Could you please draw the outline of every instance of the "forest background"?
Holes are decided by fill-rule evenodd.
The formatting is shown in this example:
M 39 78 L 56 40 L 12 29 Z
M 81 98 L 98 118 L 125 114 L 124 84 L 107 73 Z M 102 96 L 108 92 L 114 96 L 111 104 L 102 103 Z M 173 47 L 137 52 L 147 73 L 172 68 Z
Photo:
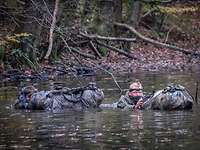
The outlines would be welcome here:
M 200 2 L 197 0 L 5 0 L 0 2 L 0 72 L 12 69 L 17 69 L 29 74 L 43 70 L 45 66 L 56 67 L 62 64 L 65 68 L 82 67 L 99 68 L 104 71 L 119 72 L 156 71 L 199 71 L 200 45 L 199 41 L 200 37 Z

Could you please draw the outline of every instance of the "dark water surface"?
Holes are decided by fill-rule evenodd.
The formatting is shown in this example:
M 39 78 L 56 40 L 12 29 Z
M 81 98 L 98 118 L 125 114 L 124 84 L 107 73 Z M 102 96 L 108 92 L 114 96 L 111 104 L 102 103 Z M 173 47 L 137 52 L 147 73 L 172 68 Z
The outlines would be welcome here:
M 7 84 L 1 84 L 2 88 L 0 90 L 0 149 L 103 149 L 101 150 L 110 149 L 162 149 L 189 150 L 200 149 L 200 109 L 196 104 L 192 111 L 134 111 L 130 112 L 110 110 L 78 112 L 66 111 L 56 113 L 41 111 L 25 111 L 15 110 L 11 107 L 16 98 L 17 92 L 17 88 L 29 83 L 11 83 Z M 196 90 L 195 83 L 199 76 L 199 74 L 145 74 L 123 75 L 116 76 L 120 86 L 125 90 L 131 81 L 137 78 L 141 80 L 144 86 L 145 92 L 150 92 L 156 89 L 160 89 L 172 82 L 184 85 L 188 88 L 192 95 L 194 95 Z M 109 103 L 119 98 L 120 94 L 111 77 L 104 75 L 93 78 L 80 78 L 81 84 L 78 79 L 71 78 L 59 80 L 65 83 L 66 86 L 73 87 L 80 85 L 84 85 L 90 81 L 96 81 L 100 87 L 105 91 L 105 99 L 104 103 Z M 50 83 L 48 81 L 34 84 L 40 89 L 47 89 Z

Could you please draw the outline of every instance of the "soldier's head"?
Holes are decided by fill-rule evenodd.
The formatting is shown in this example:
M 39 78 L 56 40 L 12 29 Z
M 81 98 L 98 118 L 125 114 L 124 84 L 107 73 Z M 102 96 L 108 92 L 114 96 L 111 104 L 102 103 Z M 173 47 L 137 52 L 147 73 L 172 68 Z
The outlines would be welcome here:
M 141 99 L 144 95 L 143 94 L 143 89 L 142 85 L 139 81 L 135 81 L 137 82 L 133 82 L 129 87 L 129 91 L 128 94 L 129 98 L 135 102 L 136 102 Z
M 20 92 L 17 100 L 15 104 L 15 108 L 21 109 L 20 108 L 22 109 L 26 107 L 24 106 L 31 100 L 31 96 L 36 92 L 37 92 L 37 89 L 33 86 L 27 86 L 23 88 L 22 88 Z
M 33 86 L 27 86 L 23 88 L 22 89 L 20 94 L 24 95 L 28 100 L 29 100 L 33 93 L 37 92 L 38 90 Z

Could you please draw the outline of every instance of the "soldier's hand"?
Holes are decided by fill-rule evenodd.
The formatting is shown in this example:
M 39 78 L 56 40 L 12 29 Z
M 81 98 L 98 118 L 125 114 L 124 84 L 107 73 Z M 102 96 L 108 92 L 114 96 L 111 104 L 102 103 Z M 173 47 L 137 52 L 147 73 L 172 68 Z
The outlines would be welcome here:
M 135 109 L 141 109 L 143 106 L 144 102 L 142 98 L 137 102 L 137 103 L 134 108 Z

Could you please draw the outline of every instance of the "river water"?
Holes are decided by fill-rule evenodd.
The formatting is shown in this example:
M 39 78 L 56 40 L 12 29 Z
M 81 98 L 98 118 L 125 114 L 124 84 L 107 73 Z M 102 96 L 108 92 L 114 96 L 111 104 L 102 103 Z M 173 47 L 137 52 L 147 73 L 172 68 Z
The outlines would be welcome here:
M 62 112 L 57 113 L 41 111 L 25 111 L 13 109 L 12 105 L 16 98 L 18 89 L 23 86 L 32 83 L 28 82 L 21 83 L 1 83 L 0 96 L 0 149 L 103 149 L 143 149 L 141 150 L 149 149 L 162 149 L 191 150 L 200 148 L 200 111 L 199 107 L 196 103 L 192 111 L 149 111 L 144 110 L 140 111 L 133 111 L 129 112 L 116 110 L 93 110 L 82 112 L 75 112 L 66 110 Z M 123 90 L 126 90 L 130 82 L 137 78 L 141 80 L 144 86 L 144 91 L 148 92 L 165 87 L 169 83 L 176 83 L 187 87 L 191 94 L 195 96 L 196 88 L 195 84 L 198 79 L 199 75 L 198 73 L 187 73 L 183 74 L 177 73 L 140 73 L 131 75 L 129 74 L 115 76 Z M 104 90 L 105 95 L 105 99 L 103 103 L 110 103 L 117 100 L 120 96 L 120 92 L 111 77 L 107 75 L 101 75 L 96 77 L 74 78 L 60 79 L 59 82 L 63 82 L 67 87 L 74 87 L 84 85 L 91 81 L 96 81 L 99 86 Z M 33 83 L 38 89 L 47 89 L 50 84 L 50 80 L 49 82 L 41 82 Z

